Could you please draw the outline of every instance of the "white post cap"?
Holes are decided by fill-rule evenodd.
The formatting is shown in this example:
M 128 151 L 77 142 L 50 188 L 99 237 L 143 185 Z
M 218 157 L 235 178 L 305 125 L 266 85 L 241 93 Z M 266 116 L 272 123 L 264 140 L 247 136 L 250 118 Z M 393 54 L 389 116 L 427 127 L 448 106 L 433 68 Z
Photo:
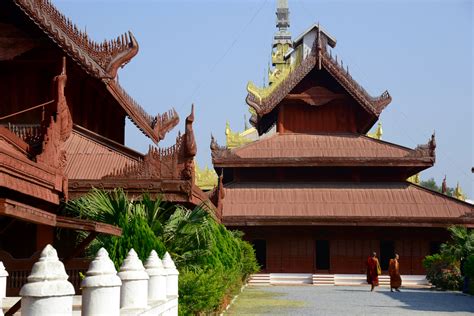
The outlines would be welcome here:
M 122 283 L 120 279 L 117 275 L 117 272 L 112 261 L 109 257 L 108 252 L 102 247 L 98 252 L 94 260 L 90 263 L 89 268 L 84 279 L 81 283 L 81 287 L 85 288 L 96 287 L 107 287 L 120 286 Z
M 167 275 L 166 271 L 164 268 L 162 261 L 157 254 L 156 250 L 152 250 L 149 257 L 147 259 L 145 263 L 146 272 L 151 276 L 160 275 Z
M 0 277 L 7 277 L 9 275 L 5 268 L 5 267 L 2 261 L 0 261 Z
M 170 255 L 168 252 L 166 252 L 163 258 L 162 262 L 165 269 L 167 270 L 168 274 L 179 274 L 178 270 L 176 268 L 175 264 Z
M 39 260 L 34 265 L 31 274 L 27 277 L 28 283 L 23 286 L 20 291 L 20 295 L 23 297 L 42 297 L 65 296 L 74 295 L 74 289 L 72 284 L 67 281 L 68 277 L 65 270 L 64 265 L 59 259 L 56 251 L 52 246 L 48 244 L 41 253 Z
M 132 248 L 129 252 L 120 269 L 120 271 L 118 274 L 121 280 L 144 280 L 150 279 L 148 275 L 145 271 L 145 269 L 142 263 L 134 249 Z

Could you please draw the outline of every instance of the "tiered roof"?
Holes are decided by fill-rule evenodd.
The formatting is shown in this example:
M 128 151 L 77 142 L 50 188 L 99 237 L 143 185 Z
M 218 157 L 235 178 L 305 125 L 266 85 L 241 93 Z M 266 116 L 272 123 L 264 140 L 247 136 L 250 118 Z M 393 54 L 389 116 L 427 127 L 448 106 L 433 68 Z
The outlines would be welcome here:
M 423 169 L 433 166 L 435 159 L 435 145 L 434 134 L 426 145 L 419 145 L 415 150 L 384 141 L 375 139 L 364 135 L 347 133 L 323 134 L 277 133 L 270 136 L 240 147 L 232 149 L 219 146 L 213 139 L 211 146 L 213 162 L 215 167 L 300 166 L 355 166 L 363 164 L 365 166 L 417 166 Z
M 86 72 L 104 83 L 106 88 L 124 110 L 132 121 L 142 132 L 156 143 L 163 139 L 165 134 L 178 124 L 179 120 L 178 115 L 174 109 L 162 115 L 151 116 L 131 97 L 125 91 L 119 84 L 116 79 L 118 69 L 126 64 L 137 54 L 139 49 L 138 42 L 130 31 L 120 36 L 115 39 L 98 43 L 89 38 L 88 34 L 81 31 L 48 0 L 14 0 L 15 5 L 23 11 L 27 17 L 39 27 L 42 31 Z
M 350 74 L 347 67 L 344 69 L 342 62 L 333 57 L 327 46 L 335 47 L 336 41 L 328 34 L 321 29 L 319 25 L 315 25 L 300 36 L 298 40 L 294 42 L 294 49 L 288 52 L 286 58 L 290 58 L 291 55 L 295 55 L 288 75 L 278 82 L 275 86 L 271 86 L 266 89 L 254 89 L 252 84 L 248 85 L 248 94 L 246 100 L 249 106 L 253 108 L 255 112 L 250 121 L 255 127 L 263 116 L 271 112 L 313 69 L 325 69 L 373 118 L 371 124 L 367 124 L 366 129 L 368 130 L 377 119 L 384 108 L 391 102 L 391 97 L 387 90 L 378 97 L 372 97 Z M 313 41 L 310 51 L 306 55 L 303 51 L 302 39 L 312 31 L 316 31 L 317 34 Z M 269 93 L 261 93 L 262 90 L 269 90 Z
M 474 206 L 464 202 L 410 183 L 311 183 L 260 182 L 256 183 L 231 183 L 224 188 L 225 196 L 222 211 L 223 224 L 231 225 L 324 225 L 415 226 L 443 227 L 454 224 L 464 224 L 470 227 L 474 227 Z

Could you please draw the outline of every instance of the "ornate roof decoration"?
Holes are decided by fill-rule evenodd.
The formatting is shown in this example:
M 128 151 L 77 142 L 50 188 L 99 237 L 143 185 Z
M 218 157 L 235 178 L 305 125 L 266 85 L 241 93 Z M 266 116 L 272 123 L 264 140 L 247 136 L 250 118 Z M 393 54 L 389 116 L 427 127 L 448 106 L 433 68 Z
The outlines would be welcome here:
M 246 144 L 251 143 L 253 140 L 247 137 L 245 137 L 252 133 L 256 132 L 255 128 L 250 128 L 240 133 L 238 132 L 233 132 L 230 127 L 229 122 L 226 122 L 225 134 L 226 136 L 226 144 L 227 148 L 231 148 L 230 149 L 239 147 Z
M 157 180 L 164 179 L 169 179 L 194 180 L 194 158 L 196 154 L 196 146 L 192 124 L 194 120 L 194 107 L 193 105 L 191 113 L 186 119 L 185 133 L 182 135 L 179 133 L 173 146 L 165 148 L 158 148 L 154 146 L 150 146 L 147 154 L 140 161 L 128 164 L 118 170 L 114 170 L 112 174 L 104 177 L 104 179 L 111 178 L 120 178 L 153 179 Z
M 427 144 L 419 145 L 410 153 L 409 157 L 432 157 L 434 162 L 435 158 L 435 150 L 436 148 L 435 133 L 433 133 L 430 139 Z
M 138 53 L 138 44 L 135 38 L 131 32 L 126 33 L 113 40 L 105 41 L 101 43 L 97 43 L 88 37 L 87 33 L 81 31 L 73 22 L 54 7 L 50 0 L 13 0 L 16 4 L 30 19 L 71 57 L 75 60 L 90 74 L 98 78 L 115 78 L 117 73 L 117 69 L 125 64 Z
M 201 189 L 205 191 L 207 191 L 211 190 L 216 186 L 218 182 L 218 178 L 217 174 L 213 168 L 209 169 L 207 165 L 204 169 L 200 168 L 196 162 L 195 164 L 195 173 L 196 177 L 195 180 L 195 184 Z
M 348 68 L 344 69 L 343 63 L 337 61 L 337 56 L 335 60 L 327 50 L 328 41 L 318 28 L 317 36 L 314 42 L 310 53 L 300 63 L 296 57 L 295 62 L 291 65 L 289 73 L 266 95 L 249 83 L 246 101 L 255 111 L 259 118 L 272 111 L 298 83 L 302 81 L 310 71 L 317 67 L 320 69 L 324 68 L 341 84 L 344 89 L 360 103 L 363 108 L 374 116 L 378 117 L 383 109 L 391 102 L 391 97 L 387 90 L 378 97 L 373 97 L 361 86 L 355 81 L 349 73 Z M 299 46 L 293 53 L 298 55 Z
M 107 84 L 107 88 L 122 106 L 131 120 L 143 133 L 149 137 L 156 143 L 163 139 L 167 133 L 173 129 L 179 122 L 179 116 L 175 109 L 172 109 L 165 113 L 154 117 L 149 114 L 115 81 L 111 80 Z
M 378 122 L 377 128 L 376 129 L 374 133 L 367 133 L 367 136 L 372 138 L 380 140 L 382 139 L 383 131 L 381 122 Z
M 87 33 L 81 31 L 73 22 L 54 7 L 50 0 L 14 0 L 15 4 L 50 38 L 69 56 L 75 61 L 90 75 L 102 80 L 106 85 L 107 89 L 124 109 L 131 120 L 141 131 L 156 143 L 163 139 L 166 133 L 179 123 L 179 116 L 174 109 L 165 114 L 152 117 L 134 100 L 129 96 L 116 80 L 117 71 L 127 63 L 138 53 L 139 47 L 138 42 L 130 31 L 114 39 L 100 43 L 94 41 L 88 37 Z
M 462 190 L 460 186 L 459 182 L 458 182 L 453 194 L 455 195 L 453 196 L 462 201 L 464 201 L 466 200 L 466 196 Z
M 232 152 L 233 151 L 229 148 L 225 146 L 220 146 L 217 142 L 212 134 L 211 135 L 211 141 L 210 146 L 211 152 L 211 156 L 213 160 L 219 158 L 219 159 L 232 157 L 235 156 Z

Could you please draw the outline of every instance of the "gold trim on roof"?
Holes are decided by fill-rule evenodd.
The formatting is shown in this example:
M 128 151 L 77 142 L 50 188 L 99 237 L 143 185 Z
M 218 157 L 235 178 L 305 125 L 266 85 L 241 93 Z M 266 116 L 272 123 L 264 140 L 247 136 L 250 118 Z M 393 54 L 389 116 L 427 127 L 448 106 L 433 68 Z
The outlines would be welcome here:
M 227 148 L 231 149 L 239 147 L 252 142 L 254 141 L 247 136 L 253 133 L 256 132 L 256 129 L 252 127 L 240 133 L 238 132 L 233 132 L 230 128 L 229 122 L 226 122 L 225 134 L 226 136 L 226 144 Z
M 204 169 L 200 169 L 197 163 L 195 163 L 195 183 L 201 190 L 205 191 L 209 191 L 213 189 L 217 184 L 218 180 L 218 178 L 217 174 L 214 169 L 210 169 L 206 166 Z

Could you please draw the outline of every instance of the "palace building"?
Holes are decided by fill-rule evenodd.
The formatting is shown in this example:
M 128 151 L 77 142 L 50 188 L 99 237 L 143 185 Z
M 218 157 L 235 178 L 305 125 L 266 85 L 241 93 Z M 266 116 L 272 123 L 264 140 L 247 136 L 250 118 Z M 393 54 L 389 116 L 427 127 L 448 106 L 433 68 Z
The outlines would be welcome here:
M 364 274 L 367 256 L 374 250 L 379 254 L 383 271 L 388 269 L 388 259 L 397 251 L 401 256 L 401 274 L 424 274 L 422 258 L 438 249 L 440 243 L 447 239 L 446 226 L 457 224 L 474 227 L 474 211 L 472 205 L 412 183 L 406 180 L 435 164 L 435 134 L 424 144 L 413 149 L 365 135 L 378 121 L 380 113 L 391 103 L 391 96 L 387 91 L 374 98 L 350 75 L 347 67 L 333 52 L 336 46 L 336 39 L 316 24 L 292 41 L 289 31 L 289 13 L 287 1 L 278 1 L 277 16 L 277 31 L 273 40 L 272 63 L 268 87 L 258 87 L 250 82 L 247 87 L 248 93 L 246 100 L 252 114 L 250 121 L 259 134 L 258 140 L 252 142 L 244 141 L 238 146 L 219 146 L 213 138 L 211 146 L 214 168 L 220 177 L 218 186 L 213 196 L 218 216 L 227 227 L 244 231 L 246 239 L 253 243 L 263 272 Z
M 46 244 L 53 244 L 63 259 L 77 289 L 80 283 L 79 272 L 87 270 L 89 262 L 77 258 L 98 233 L 121 235 L 120 228 L 100 223 L 60 216 L 60 202 L 86 194 L 93 187 L 107 189 L 121 187 L 132 196 L 148 191 L 152 196 L 159 195 L 166 201 L 193 207 L 206 201 L 209 197 L 195 185 L 194 157 L 197 150 L 193 132 L 194 106 L 185 123 L 185 132 L 177 137 L 175 144 L 168 148 L 151 147 L 146 154 L 139 153 L 125 146 L 125 120 L 127 116 L 155 145 L 180 121 L 175 109 L 154 116 L 147 113 L 118 83 L 117 72 L 138 53 L 139 45 L 132 33 L 128 32 L 111 41 L 95 42 L 55 8 L 49 0 L 9 0 L 0 2 L 0 257 L 10 274 L 7 287 L 8 295 L 15 295 L 25 282 L 32 265 Z M 90 231 L 88 238 L 74 248 L 73 240 L 57 239 L 59 228 Z

